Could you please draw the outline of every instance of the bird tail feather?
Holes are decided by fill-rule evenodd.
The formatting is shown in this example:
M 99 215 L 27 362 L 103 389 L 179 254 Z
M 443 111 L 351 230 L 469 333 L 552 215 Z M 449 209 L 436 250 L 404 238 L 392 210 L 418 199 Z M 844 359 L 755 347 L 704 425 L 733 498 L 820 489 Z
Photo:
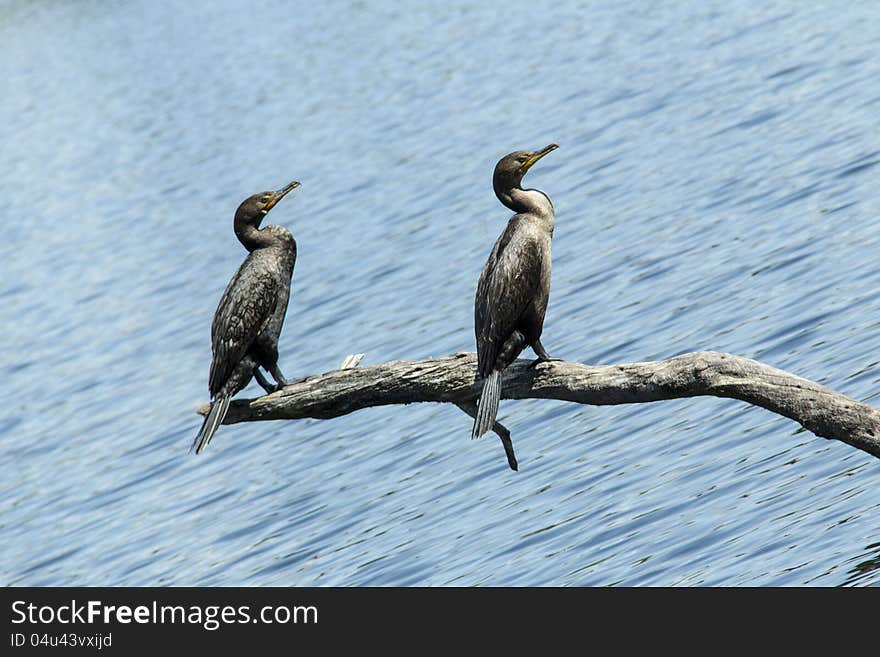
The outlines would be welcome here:
M 211 402 L 211 407 L 203 422 L 202 426 L 190 450 L 198 454 L 208 445 L 217 429 L 223 421 L 228 411 L 229 405 L 231 400 L 231 396 L 222 396 Z
M 501 376 L 501 371 L 493 371 L 484 379 L 483 389 L 479 400 L 477 412 L 472 432 L 472 438 L 478 438 L 491 429 L 495 423 L 499 407 L 501 388 L 500 382 Z

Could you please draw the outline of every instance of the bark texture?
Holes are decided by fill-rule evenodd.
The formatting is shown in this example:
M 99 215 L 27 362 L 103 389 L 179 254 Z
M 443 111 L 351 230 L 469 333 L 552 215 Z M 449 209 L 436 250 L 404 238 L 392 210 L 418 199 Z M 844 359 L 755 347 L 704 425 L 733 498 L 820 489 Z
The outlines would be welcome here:
M 842 441 L 880 458 L 880 409 L 847 397 L 817 383 L 744 357 L 709 351 L 686 354 L 662 361 L 600 366 L 563 361 L 544 362 L 532 367 L 529 360 L 518 360 L 503 373 L 502 399 L 553 399 L 593 405 L 640 403 L 700 396 L 712 396 L 737 399 L 790 418 L 818 436 Z M 440 358 L 417 361 L 395 361 L 367 367 L 348 367 L 294 382 L 281 390 L 259 398 L 233 401 L 223 424 L 248 421 L 338 417 L 367 407 L 420 402 L 448 402 L 469 413 L 481 389 L 475 380 L 476 354 L 463 352 Z M 502 425 L 495 424 L 510 459 L 513 453 L 509 433 Z M 199 406 L 198 413 L 206 412 L 207 404 Z

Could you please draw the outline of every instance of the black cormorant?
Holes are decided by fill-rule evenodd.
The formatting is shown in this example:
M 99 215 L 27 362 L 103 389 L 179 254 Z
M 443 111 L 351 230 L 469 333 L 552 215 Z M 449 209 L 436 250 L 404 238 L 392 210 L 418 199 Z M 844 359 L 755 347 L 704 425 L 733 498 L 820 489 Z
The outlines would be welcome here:
M 214 316 L 211 332 L 213 357 L 209 375 L 209 389 L 211 396 L 211 407 L 192 446 L 197 454 L 206 447 L 227 413 L 231 397 L 244 388 L 254 376 L 266 392 L 273 392 L 287 383 L 278 366 L 278 343 L 289 299 L 292 275 L 296 259 L 296 243 L 291 233 L 284 227 L 272 225 L 259 229 L 264 217 L 281 199 L 301 183 L 294 181 L 277 191 L 256 194 L 243 201 L 235 213 L 234 228 L 237 237 L 249 253 L 227 286 Z M 260 371 L 259 367 L 266 369 L 277 383 L 273 387 Z
M 484 380 L 471 438 L 477 438 L 492 428 L 497 415 L 501 390 L 501 372 L 515 360 L 526 346 L 531 346 L 540 361 L 550 359 L 540 340 L 550 290 L 551 268 L 551 240 L 554 227 L 554 209 L 548 195 L 536 189 L 521 189 L 522 178 L 533 164 L 559 146 L 551 144 L 539 151 L 517 151 L 503 157 L 496 165 L 493 178 L 494 191 L 500 202 L 516 213 L 496 242 L 480 276 L 475 297 L 475 328 L 478 362 L 478 377 Z

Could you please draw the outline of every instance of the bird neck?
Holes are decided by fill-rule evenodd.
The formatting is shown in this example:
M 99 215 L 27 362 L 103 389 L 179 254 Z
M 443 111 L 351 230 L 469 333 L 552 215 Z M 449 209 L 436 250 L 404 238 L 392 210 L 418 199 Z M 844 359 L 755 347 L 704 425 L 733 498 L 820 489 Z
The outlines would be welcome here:
M 236 221 L 234 227 L 236 236 L 242 244 L 249 252 L 272 245 L 275 241 L 275 237 L 268 228 L 259 229 L 251 224 Z
M 508 208 L 519 214 L 529 214 L 549 222 L 552 231 L 554 221 L 554 208 L 548 196 L 542 191 L 535 189 L 523 189 L 517 185 L 505 190 L 496 189 L 496 196 Z

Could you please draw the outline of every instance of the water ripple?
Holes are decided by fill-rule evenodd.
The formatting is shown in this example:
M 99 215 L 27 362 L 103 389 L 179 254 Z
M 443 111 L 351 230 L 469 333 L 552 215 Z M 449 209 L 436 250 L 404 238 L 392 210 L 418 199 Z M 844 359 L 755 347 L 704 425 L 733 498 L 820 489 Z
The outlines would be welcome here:
M 0 356 L 8 403 L 0 414 L 0 525 L 5 539 L 1 581 L 16 585 L 878 585 L 877 490 L 880 475 L 873 457 L 815 437 L 784 418 L 732 400 L 705 398 L 615 407 L 589 407 L 539 400 L 503 401 L 500 418 L 512 429 L 522 471 L 509 472 L 497 439 L 469 440 L 470 419 L 453 407 L 430 405 L 370 409 L 332 420 L 225 425 L 202 457 L 186 455 L 198 423 L 193 406 L 205 400 L 212 311 L 244 253 L 230 231 L 233 210 L 245 195 L 298 178 L 304 186 L 270 217 L 293 231 L 300 246 L 293 295 L 280 347 L 282 369 L 293 377 L 329 371 L 351 352 L 366 352 L 365 364 L 473 350 L 472 300 L 479 269 L 508 215 L 491 194 L 491 170 L 508 149 L 562 144 L 526 181 L 550 193 L 557 210 L 553 287 L 543 340 L 554 356 L 607 364 L 667 357 L 702 348 L 759 358 L 876 404 L 880 391 L 879 203 L 869 183 L 878 163 L 875 38 L 862 28 L 868 5 L 849 8 L 684 5 L 647 13 L 635 2 L 540 3 L 506 14 L 501 32 L 497 6 L 458 0 L 449 7 L 396 8 L 338 1 L 290 14 L 268 0 L 260 8 L 273 16 L 261 40 L 241 45 L 238 10 L 230 3 L 106 7 L 99 3 L 11 4 L 0 9 L 6 94 L 0 113 L 5 132 L 3 191 L 11 236 L 0 245 L 5 276 L 0 286 L 7 337 Z M 513 33 L 554 33 L 554 46 L 523 53 Z

